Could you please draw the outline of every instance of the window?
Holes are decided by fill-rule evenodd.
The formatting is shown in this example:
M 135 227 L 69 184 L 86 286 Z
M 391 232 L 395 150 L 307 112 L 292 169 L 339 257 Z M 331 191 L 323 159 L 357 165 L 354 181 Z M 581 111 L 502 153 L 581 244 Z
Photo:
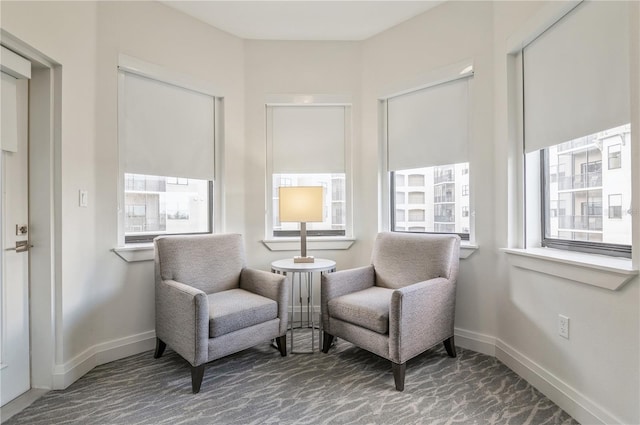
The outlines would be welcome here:
M 395 201 L 396 205 L 401 205 L 405 204 L 405 192 L 396 192 L 395 195 Z
M 469 185 L 463 185 L 462 188 L 462 196 L 468 196 L 469 194 Z
M 425 210 L 421 209 L 412 209 L 410 210 L 409 211 L 409 220 L 407 221 L 414 222 L 420 222 L 425 221 Z
M 409 192 L 408 196 L 409 202 L 409 204 L 415 205 L 416 204 L 424 204 L 425 202 L 425 193 L 423 192 Z
M 419 187 L 424 186 L 425 182 L 425 180 L 424 175 L 420 174 L 412 174 L 408 176 L 408 185 L 414 187 L 418 186 Z
M 442 71 L 442 75 L 452 75 L 451 79 L 432 84 L 388 98 L 384 101 L 387 127 L 386 150 L 386 161 L 389 174 L 389 227 L 392 232 L 406 228 L 397 211 L 398 201 L 406 198 L 411 208 L 408 213 L 409 223 L 420 221 L 424 225 L 407 227 L 409 232 L 458 233 L 465 240 L 469 240 L 470 217 L 462 215 L 462 207 L 469 208 L 469 197 L 460 197 L 460 188 L 466 187 L 468 196 L 469 168 L 467 156 L 469 128 L 469 96 L 473 70 L 472 63 L 461 66 L 454 66 Z M 401 192 L 407 197 L 398 196 Z
M 274 174 L 272 190 L 273 196 L 273 236 L 278 237 L 299 236 L 300 225 L 296 222 L 280 222 L 279 215 L 279 201 L 278 194 L 281 181 L 287 182 L 289 186 L 324 186 L 324 205 L 323 222 L 307 222 L 307 236 L 344 236 L 346 231 L 345 188 L 345 182 L 344 175 L 320 174 Z M 336 185 L 340 188 L 335 189 Z
M 119 69 L 118 91 L 118 111 L 119 143 L 122 172 L 122 184 L 121 243 L 151 242 L 157 235 L 174 234 L 209 233 L 213 231 L 213 189 L 215 170 L 215 145 L 214 134 L 215 112 L 215 97 L 209 94 L 138 74 L 124 66 Z
M 173 185 L 167 182 L 177 180 L 170 177 L 127 174 L 125 176 L 125 189 L 124 193 L 125 205 L 124 230 L 129 242 L 144 240 L 151 236 L 163 234 L 194 233 L 205 233 L 209 227 L 209 211 L 210 207 L 209 182 L 205 180 L 187 179 L 187 184 Z
M 630 134 L 629 85 L 629 44 L 628 5 L 623 2 L 582 2 L 523 49 L 522 54 L 524 129 L 524 144 L 526 156 L 527 235 L 528 243 L 554 248 L 616 256 L 631 257 L 631 220 L 622 214 L 622 199 L 628 199 L 632 190 L 630 172 L 611 171 L 630 163 L 629 138 Z M 538 218 L 532 205 L 540 205 Z M 539 233 L 539 242 L 531 235 Z M 607 166 L 602 167 L 606 154 Z
M 282 222 L 279 217 L 279 188 L 283 186 L 323 186 L 324 206 L 323 221 L 307 223 L 307 236 L 346 236 L 350 234 L 349 213 L 350 208 L 347 167 L 348 132 L 350 116 L 348 105 L 267 105 L 267 168 L 272 177 L 268 190 L 272 199 L 268 213 L 267 238 L 300 236 L 300 222 Z
M 614 249 L 619 250 L 624 248 L 607 246 L 617 244 L 630 245 L 630 220 L 628 228 L 608 225 L 608 219 L 622 219 L 622 194 L 608 194 L 608 212 L 603 212 L 603 194 L 622 188 L 626 194 L 631 192 L 631 182 L 616 175 L 610 175 L 608 169 L 603 169 L 601 159 L 604 148 L 600 148 L 598 142 L 606 135 L 619 134 L 628 134 L 631 126 L 627 125 L 543 149 L 541 159 L 544 172 L 543 181 L 544 188 L 543 211 L 544 222 L 543 245 L 553 247 L 572 247 L 572 241 L 579 241 L 575 248 L 588 251 Z M 574 170 L 574 174 L 567 174 L 554 181 L 550 178 L 552 170 L 562 163 L 567 170 Z M 582 242 L 593 242 L 599 244 L 585 247 Z M 628 149 L 624 154 L 631 155 Z
M 617 169 L 621 168 L 621 144 L 616 144 L 608 147 L 608 169 Z
M 609 208 L 608 217 L 611 219 L 622 219 L 622 194 L 613 194 L 608 196 L 609 204 Z
M 405 193 L 411 206 L 420 204 L 420 208 L 411 208 L 408 212 L 408 222 L 424 222 L 426 226 L 410 226 L 408 231 L 458 233 L 465 239 L 468 238 L 468 230 L 470 226 L 468 201 L 464 206 L 461 201 L 456 202 L 455 191 L 456 177 L 468 182 L 468 176 L 461 173 L 463 167 L 469 167 L 467 163 L 450 165 L 452 173 L 448 174 L 443 183 L 435 183 L 438 177 L 444 175 L 438 173 L 436 169 L 441 167 L 430 167 L 421 169 L 403 170 L 392 172 L 393 180 L 399 176 L 415 175 L 419 173 L 423 176 L 425 183 L 425 192 L 418 192 L 392 184 L 391 191 L 395 191 L 395 205 L 399 205 L 398 198 L 404 199 Z M 391 225 L 393 231 L 404 231 L 405 227 L 400 224 L 405 222 L 405 210 L 395 207 Z M 419 228 L 424 230 L 415 230 Z

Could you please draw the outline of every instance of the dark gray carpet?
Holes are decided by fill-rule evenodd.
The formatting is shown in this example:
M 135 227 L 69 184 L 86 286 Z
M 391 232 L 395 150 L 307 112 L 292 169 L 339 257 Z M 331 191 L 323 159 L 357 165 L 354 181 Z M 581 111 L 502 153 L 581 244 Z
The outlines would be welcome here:
M 201 392 L 192 395 L 188 363 L 169 349 L 161 359 L 153 359 L 151 351 L 97 367 L 65 390 L 50 392 L 26 409 L 7 421 L 6 425 L 30 424 L 339 424 L 577 424 L 565 412 L 494 358 L 467 350 L 458 349 L 458 358 L 449 358 L 441 345 L 407 362 L 405 392 L 395 392 L 390 363 L 341 339 L 328 354 L 290 354 L 284 358 L 267 343 L 211 363 L 207 366 Z M 296 349 L 306 342 L 296 340 Z

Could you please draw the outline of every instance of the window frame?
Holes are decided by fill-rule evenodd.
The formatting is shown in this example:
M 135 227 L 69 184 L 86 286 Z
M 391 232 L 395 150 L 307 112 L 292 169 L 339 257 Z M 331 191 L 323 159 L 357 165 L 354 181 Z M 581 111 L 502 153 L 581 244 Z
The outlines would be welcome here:
M 608 146 L 607 151 L 607 162 L 608 170 L 619 169 L 623 168 L 622 167 L 622 143 L 617 143 L 619 144 L 615 144 Z M 618 158 L 617 158 L 619 162 L 617 167 L 611 167 L 611 148 L 614 148 L 612 147 L 617 147 Z
M 389 204 L 388 208 L 389 214 L 389 229 L 391 232 L 410 233 L 439 234 L 456 234 L 460 237 L 462 241 L 471 241 L 471 233 L 443 232 L 435 232 L 437 231 L 430 232 L 424 231 L 420 232 L 405 230 L 396 230 L 396 211 L 397 205 L 395 202 L 396 193 L 395 180 L 396 176 L 395 171 L 389 171 L 389 187 L 387 192 L 389 193 Z M 409 219 L 407 210 L 404 223 L 408 223 L 406 227 L 411 227 L 408 225 L 412 222 Z M 471 214 L 469 214 L 470 219 L 470 223 L 469 227 L 471 228 Z M 408 207 L 412 204 L 406 203 L 407 207 Z
M 273 227 L 273 159 L 272 155 L 273 147 L 272 132 L 268 130 L 273 126 L 272 107 L 285 106 L 289 107 L 322 106 L 336 106 L 344 108 L 344 125 L 345 135 L 344 158 L 345 200 L 344 204 L 345 212 L 345 229 L 343 235 L 341 230 L 328 229 L 316 230 L 307 230 L 307 236 L 309 241 L 352 240 L 353 234 L 352 174 L 352 112 L 353 104 L 350 96 L 342 95 L 270 95 L 265 99 L 266 143 L 266 175 L 265 198 L 266 205 L 265 224 L 265 237 L 264 242 L 272 249 L 270 242 L 285 242 L 300 237 L 300 230 L 283 230 L 275 231 Z M 331 215 L 331 205 L 324 205 L 329 211 Z M 311 174 L 340 174 L 338 173 L 307 173 Z M 304 173 L 286 173 L 290 174 L 306 174 Z
M 214 114 L 213 118 L 214 132 L 214 180 L 208 180 L 208 230 L 204 232 L 178 233 L 163 233 L 143 235 L 125 235 L 124 221 L 125 209 L 125 174 L 124 167 L 125 161 L 123 149 L 118 148 L 118 176 L 117 183 L 118 205 L 118 236 L 117 247 L 140 247 L 144 248 L 150 245 L 155 237 L 173 234 L 210 234 L 218 231 L 223 232 L 225 221 L 223 213 L 224 187 L 224 139 L 223 122 L 225 101 L 218 87 L 207 81 L 201 80 L 188 75 L 123 54 L 119 54 L 117 67 L 115 72 L 123 71 L 177 86 L 211 96 L 214 100 Z M 118 83 L 118 97 L 122 97 L 124 93 L 122 84 Z M 121 120 L 119 109 L 116 116 Z M 120 137 L 118 133 L 118 146 L 120 143 Z M 183 178 L 176 178 L 177 183 Z
M 433 70 L 422 77 L 422 84 L 417 85 L 413 84 L 398 88 L 378 97 L 378 123 L 379 145 L 378 180 L 380 201 L 378 206 L 379 216 L 378 227 L 380 231 L 389 231 L 409 233 L 417 233 L 395 229 L 395 172 L 389 170 L 388 109 L 388 100 L 399 95 L 412 92 L 461 78 L 474 77 L 474 63 L 472 59 L 466 59 L 459 62 Z M 466 258 L 478 248 L 475 244 L 475 207 L 474 182 L 469 180 L 469 234 L 459 234 L 462 241 L 461 258 Z M 468 160 L 467 174 L 471 172 L 473 165 L 471 155 Z M 473 99 L 471 95 L 469 108 L 473 110 Z M 444 234 L 433 232 L 423 232 L 427 234 Z M 470 85 L 471 94 L 474 90 Z M 471 119 L 469 126 L 473 125 Z M 405 185 L 400 187 L 407 187 L 407 181 Z
M 547 232 L 548 220 L 552 217 L 546 215 L 546 207 L 550 202 L 546 189 L 547 185 L 546 172 L 546 164 L 548 161 L 546 157 L 546 148 L 539 151 L 539 186 L 540 212 L 540 245 L 544 247 L 585 253 L 605 255 L 613 257 L 617 257 L 632 258 L 632 245 L 614 244 L 612 243 L 564 239 L 548 237 Z M 527 188 L 525 183 L 525 200 L 526 198 Z M 525 160 L 525 169 L 526 167 L 526 158 Z M 524 115 L 522 119 L 524 123 Z

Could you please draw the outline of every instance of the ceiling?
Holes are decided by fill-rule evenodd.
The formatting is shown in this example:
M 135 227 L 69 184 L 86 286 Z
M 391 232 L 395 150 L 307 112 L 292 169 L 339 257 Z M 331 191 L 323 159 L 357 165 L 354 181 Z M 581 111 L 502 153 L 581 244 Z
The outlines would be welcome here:
M 419 14 L 443 2 L 436 0 L 408 1 L 308 1 L 300 0 L 278 1 L 170 1 L 160 1 L 168 6 L 194 17 L 219 29 L 245 39 L 280 40 L 362 40 L 384 31 Z

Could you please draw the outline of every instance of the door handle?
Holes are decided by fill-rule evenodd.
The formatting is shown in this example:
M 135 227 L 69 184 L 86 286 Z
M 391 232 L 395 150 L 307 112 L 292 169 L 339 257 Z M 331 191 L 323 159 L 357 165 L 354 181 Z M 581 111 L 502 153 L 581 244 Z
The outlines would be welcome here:
M 33 247 L 33 245 L 30 245 L 28 241 L 16 241 L 16 246 L 13 248 L 6 248 L 5 251 L 15 251 L 18 253 L 25 252 L 29 251 L 30 247 Z

